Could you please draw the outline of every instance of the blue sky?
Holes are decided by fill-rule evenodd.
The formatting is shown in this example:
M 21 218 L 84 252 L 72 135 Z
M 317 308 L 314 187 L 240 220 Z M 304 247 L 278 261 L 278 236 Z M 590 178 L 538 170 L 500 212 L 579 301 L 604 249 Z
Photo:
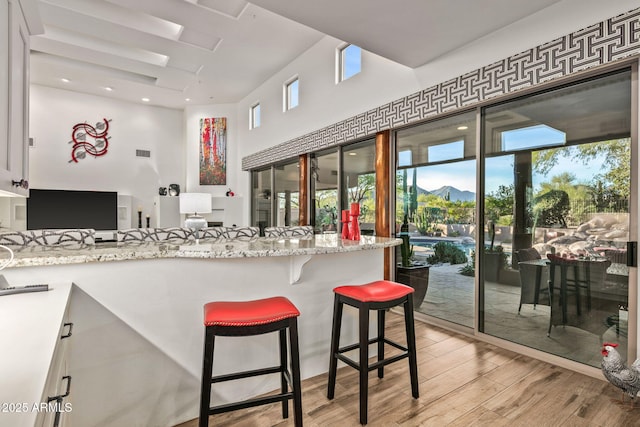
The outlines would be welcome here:
M 428 190 L 434 190 L 446 185 L 452 186 L 460 190 L 476 192 L 476 169 L 475 160 L 466 161 L 420 168 L 417 178 L 418 187 Z M 593 176 L 601 172 L 604 159 L 596 159 L 586 166 L 581 163 L 576 163 L 573 159 L 562 157 L 554 168 L 544 177 L 534 173 L 534 185 L 547 181 L 552 177 L 564 172 L 570 172 L 576 176 L 576 183 L 591 181 Z M 487 175 L 485 184 L 487 193 L 494 192 L 501 185 L 507 185 L 513 183 L 513 155 L 498 157 L 488 158 L 486 162 Z M 412 179 L 411 170 L 409 170 L 408 181 Z
M 476 192 L 476 167 L 475 160 L 464 161 L 421 168 L 418 172 L 417 181 L 419 187 L 428 190 L 434 190 L 446 185 L 452 186 L 460 190 Z M 502 149 L 506 151 L 521 150 L 537 147 L 556 147 L 561 146 L 565 143 L 566 135 L 562 132 L 544 125 L 539 125 L 526 128 L 521 128 L 511 131 L 502 133 Z M 549 181 L 551 177 L 566 172 L 573 174 L 576 178 L 575 183 L 584 183 L 588 182 L 603 169 L 604 158 L 596 158 L 587 165 L 576 162 L 573 158 L 560 157 L 556 165 L 544 176 L 534 173 L 533 178 L 534 187 L 538 187 L 541 182 Z M 486 192 L 491 193 L 497 190 L 500 185 L 508 185 L 513 183 L 513 171 L 514 155 L 507 155 L 498 157 L 486 158 Z M 433 160 L 441 160 L 461 158 L 463 150 L 462 141 L 458 143 L 443 144 L 437 158 L 430 150 L 429 155 Z M 406 164 L 412 161 L 408 158 L 403 158 L 404 153 L 399 153 L 400 164 Z M 413 177 L 409 172 L 409 183 Z
M 361 70 L 361 50 L 358 46 L 354 45 L 348 45 L 343 51 L 343 74 L 342 79 L 345 80 L 360 72 Z

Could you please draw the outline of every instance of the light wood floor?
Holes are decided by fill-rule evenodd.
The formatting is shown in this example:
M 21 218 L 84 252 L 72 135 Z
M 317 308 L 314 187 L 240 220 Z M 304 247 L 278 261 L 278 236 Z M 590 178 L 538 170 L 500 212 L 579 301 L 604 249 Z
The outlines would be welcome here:
M 420 399 L 411 398 L 407 359 L 387 366 L 384 379 L 378 379 L 375 371 L 370 373 L 368 426 L 621 426 L 640 425 L 640 405 L 636 402 L 637 409 L 631 410 L 610 401 L 621 397 L 619 390 L 605 381 L 592 378 L 496 347 L 476 340 L 416 321 Z M 305 426 L 358 426 L 358 375 L 356 369 L 344 367 L 338 370 L 335 398 L 331 401 L 326 399 L 327 376 L 322 375 L 302 381 L 304 421 Z M 293 426 L 292 412 L 286 421 L 281 418 L 280 403 L 210 417 L 210 425 L 242 427 Z M 387 336 L 401 343 L 405 343 L 403 317 L 390 312 L 387 317 Z M 196 427 L 198 420 L 194 420 L 176 427 Z

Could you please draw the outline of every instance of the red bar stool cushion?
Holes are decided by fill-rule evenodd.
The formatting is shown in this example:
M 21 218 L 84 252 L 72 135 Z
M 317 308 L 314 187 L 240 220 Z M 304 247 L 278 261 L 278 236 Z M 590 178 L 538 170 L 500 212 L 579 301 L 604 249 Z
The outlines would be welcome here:
M 391 301 L 405 296 L 415 291 L 412 287 L 386 280 L 379 280 L 364 285 L 348 286 L 341 286 L 334 289 L 335 293 L 363 302 L 382 302 Z
M 251 326 L 262 325 L 275 322 L 289 318 L 300 316 L 299 310 L 285 297 L 273 297 L 264 299 L 250 301 L 228 302 L 213 302 L 205 304 L 204 309 L 204 326 L 229 326 L 233 327 L 242 326 Z

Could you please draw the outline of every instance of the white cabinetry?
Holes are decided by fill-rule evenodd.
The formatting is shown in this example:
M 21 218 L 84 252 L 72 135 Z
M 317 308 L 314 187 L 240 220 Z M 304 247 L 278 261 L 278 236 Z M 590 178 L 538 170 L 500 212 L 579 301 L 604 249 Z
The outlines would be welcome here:
M 225 227 L 244 226 L 242 212 L 242 198 L 238 196 L 233 197 L 212 197 L 212 217 L 214 221 L 222 222 Z
M 69 412 L 69 396 L 63 397 L 61 404 L 49 406 L 49 398 L 66 394 L 67 389 L 70 384 L 68 379 L 63 379 L 67 371 L 67 339 L 61 337 L 69 335 L 71 326 L 67 317 L 72 284 L 68 282 L 49 283 L 49 291 L 8 295 L 0 297 L 0 342 L 9 343 L 2 348 L 2 364 L 0 364 L 0 402 L 9 405 L 0 415 L 0 425 L 15 427 L 51 427 L 59 416 L 59 426 L 64 425 L 65 406 Z M 56 409 L 63 409 L 57 416 Z
M 28 195 L 28 189 L 13 183 L 28 181 L 29 111 L 29 41 L 30 29 L 38 31 L 42 28 L 36 13 L 31 13 L 34 9 L 35 0 L 0 0 L 0 190 L 20 195 Z M 31 25 L 27 23 L 24 11 L 30 14 L 29 19 Z
M 117 219 L 118 230 L 123 230 L 128 229 L 133 227 L 133 223 L 132 208 L 133 200 L 132 196 L 128 195 L 124 195 L 118 194 L 117 198 L 118 220 Z
M 162 228 L 171 227 L 180 227 L 182 222 L 179 207 L 179 197 L 171 196 L 155 196 L 156 227 Z
M 73 324 L 69 319 L 68 305 L 67 307 L 56 347 L 45 386 L 45 391 L 42 397 L 42 402 L 47 404 L 47 409 L 41 412 L 42 424 L 36 421 L 36 426 L 49 427 L 63 427 L 67 418 L 64 415 L 72 409 L 71 398 L 71 377 L 68 371 L 68 344 L 71 337 Z
M 225 226 L 229 227 L 238 226 L 243 226 L 242 205 L 242 197 L 218 197 L 212 196 L 212 210 L 211 214 L 204 214 L 205 219 L 209 222 L 220 222 Z M 179 201 L 179 197 L 163 196 L 155 196 L 156 227 L 179 227 L 183 226 L 183 217 L 180 213 Z

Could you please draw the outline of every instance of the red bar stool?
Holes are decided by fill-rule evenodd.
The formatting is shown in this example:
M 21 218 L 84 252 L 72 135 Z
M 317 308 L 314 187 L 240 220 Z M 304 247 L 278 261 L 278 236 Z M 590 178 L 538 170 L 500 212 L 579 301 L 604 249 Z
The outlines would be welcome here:
M 302 426 L 302 412 L 297 318 L 301 313 L 286 297 L 274 297 L 265 299 L 241 302 L 211 302 L 204 306 L 205 337 L 201 394 L 199 427 L 208 426 L 209 415 L 218 414 L 281 401 L 283 418 L 288 418 L 288 400 L 293 399 L 294 418 L 295 426 Z M 213 366 L 214 344 L 215 336 L 249 336 L 269 333 L 279 331 L 280 353 L 280 365 L 278 366 L 223 375 L 212 377 Z M 282 391 L 278 394 L 210 407 L 211 385 L 215 383 L 280 372 Z M 289 328 L 289 341 L 291 357 L 291 371 L 287 366 L 287 349 L 286 332 Z
M 327 397 L 332 400 L 334 396 L 338 359 L 359 371 L 360 377 L 360 424 L 367 424 L 368 392 L 368 372 L 377 369 L 379 378 L 383 378 L 385 365 L 407 358 L 409 362 L 412 395 L 415 399 L 419 397 L 413 306 L 413 288 L 397 283 L 385 280 L 381 280 L 358 286 L 341 286 L 334 289 L 335 294 L 328 387 Z M 407 348 L 386 338 L 384 333 L 385 321 L 385 310 L 399 305 L 403 305 L 404 311 Z M 345 347 L 339 347 L 340 334 L 343 308 L 344 304 L 357 308 L 359 312 L 359 342 Z M 369 339 L 369 310 L 376 310 L 378 314 L 378 334 L 376 338 Z M 378 345 L 378 361 L 368 365 L 368 346 L 375 343 Z M 402 350 L 402 353 L 385 359 L 384 354 L 384 343 Z M 341 353 L 356 349 L 359 348 L 359 364 Z

